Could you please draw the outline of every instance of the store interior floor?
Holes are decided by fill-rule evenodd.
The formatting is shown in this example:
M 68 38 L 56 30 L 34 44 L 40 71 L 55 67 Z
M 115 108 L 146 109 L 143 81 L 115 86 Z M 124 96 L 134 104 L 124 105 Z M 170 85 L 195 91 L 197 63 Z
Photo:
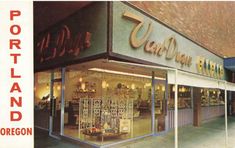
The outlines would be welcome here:
M 225 143 L 224 118 L 221 117 L 202 124 L 201 127 L 187 126 L 179 129 L 179 148 L 223 148 Z M 155 148 L 157 147 L 162 148 L 174 148 L 174 133 L 175 132 L 171 131 L 166 134 L 161 136 L 149 137 L 132 142 L 127 143 L 120 145 L 115 146 L 115 148 L 144 148 L 142 147 Z M 68 142 L 54 139 L 44 134 L 37 130 L 35 130 L 35 148 L 64 148 L 83 147 L 83 146 Z M 233 117 L 228 117 L 228 133 L 229 137 L 228 141 L 229 143 L 228 148 L 235 148 L 235 116 Z

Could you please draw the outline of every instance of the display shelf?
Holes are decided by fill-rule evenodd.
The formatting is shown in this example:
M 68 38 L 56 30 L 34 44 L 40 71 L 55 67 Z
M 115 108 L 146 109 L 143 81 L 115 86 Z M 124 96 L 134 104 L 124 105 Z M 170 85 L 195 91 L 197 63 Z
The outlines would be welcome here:
M 192 99 L 190 98 L 178 98 L 178 109 L 183 109 L 192 108 Z M 174 109 L 174 100 L 172 97 L 169 101 L 168 107 L 170 108 L 168 109 Z
M 192 99 L 191 88 L 187 86 L 183 86 L 181 84 L 178 88 L 178 109 L 188 109 L 192 108 Z M 175 89 L 173 85 L 172 85 L 168 88 L 170 89 L 169 92 L 170 92 L 169 94 L 168 105 L 168 109 L 170 110 L 174 109 L 174 103 Z
M 226 104 L 224 102 L 223 96 L 222 98 L 223 94 L 222 95 L 223 91 L 221 93 L 221 90 L 215 89 L 201 89 L 201 105 L 202 107 L 211 106 L 218 106 Z

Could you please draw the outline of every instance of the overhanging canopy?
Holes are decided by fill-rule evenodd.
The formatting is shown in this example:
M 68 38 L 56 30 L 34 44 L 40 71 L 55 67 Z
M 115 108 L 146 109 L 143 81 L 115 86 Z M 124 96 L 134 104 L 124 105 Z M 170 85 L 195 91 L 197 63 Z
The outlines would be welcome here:
M 108 61 L 116 64 L 129 65 L 133 66 L 138 67 L 154 70 L 163 70 L 167 71 L 167 78 L 168 84 L 173 84 L 177 83 L 179 85 L 191 86 L 195 87 L 210 88 L 215 88 L 227 90 L 231 91 L 235 91 L 235 85 L 234 83 L 230 83 L 226 81 L 213 78 L 211 78 L 197 74 L 190 73 L 174 69 L 175 68 L 172 68 L 157 66 L 148 65 L 132 63 L 128 62 L 123 62 L 111 60 Z M 177 79 L 176 76 L 176 70 L 177 72 Z

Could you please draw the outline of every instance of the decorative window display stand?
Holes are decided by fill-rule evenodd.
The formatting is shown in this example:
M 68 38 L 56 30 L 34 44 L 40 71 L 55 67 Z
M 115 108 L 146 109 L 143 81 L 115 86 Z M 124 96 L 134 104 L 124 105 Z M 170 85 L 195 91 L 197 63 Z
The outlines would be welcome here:
M 124 135 L 132 134 L 133 132 L 133 101 L 129 99 L 92 99 L 94 98 L 85 99 L 81 98 L 80 100 L 79 107 L 79 120 L 80 124 L 78 125 L 79 127 L 79 138 L 81 133 L 86 137 L 86 136 L 93 137 L 97 137 L 97 139 L 101 139 L 102 143 L 103 142 L 105 138 L 113 138 L 120 137 Z

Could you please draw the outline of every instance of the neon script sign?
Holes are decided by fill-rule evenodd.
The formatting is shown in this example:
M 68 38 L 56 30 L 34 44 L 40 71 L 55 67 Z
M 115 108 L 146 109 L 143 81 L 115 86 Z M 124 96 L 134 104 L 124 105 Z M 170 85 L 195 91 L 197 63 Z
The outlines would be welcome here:
M 91 33 L 89 32 L 81 33 L 79 32 L 73 36 L 72 33 L 67 25 L 63 25 L 56 33 L 56 35 L 52 35 L 50 32 L 46 33 L 39 42 L 38 41 L 36 45 L 37 47 L 37 51 L 39 52 L 38 57 L 40 61 L 40 63 L 60 57 L 62 57 L 66 55 L 78 56 L 82 50 L 84 50 L 90 47 L 91 45 L 91 41 L 90 43 L 91 37 Z
M 155 41 L 148 41 L 149 37 L 153 30 L 153 27 L 151 22 L 148 23 L 148 27 L 142 38 L 137 38 L 137 34 L 143 26 L 144 25 L 144 21 L 143 18 L 132 13 L 128 12 L 124 12 L 123 15 L 123 17 L 127 18 L 133 21 L 138 24 L 133 28 L 133 29 L 130 35 L 130 43 L 132 47 L 136 49 L 143 45 L 144 45 L 144 51 L 158 56 L 163 56 L 164 53 L 167 60 L 170 60 L 175 59 L 176 62 L 181 64 L 182 68 L 183 66 L 187 66 L 190 67 L 192 64 L 192 57 L 178 51 L 178 47 L 177 42 L 174 36 L 171 36 L 165 39 L 163 43 L 159 43 Z

